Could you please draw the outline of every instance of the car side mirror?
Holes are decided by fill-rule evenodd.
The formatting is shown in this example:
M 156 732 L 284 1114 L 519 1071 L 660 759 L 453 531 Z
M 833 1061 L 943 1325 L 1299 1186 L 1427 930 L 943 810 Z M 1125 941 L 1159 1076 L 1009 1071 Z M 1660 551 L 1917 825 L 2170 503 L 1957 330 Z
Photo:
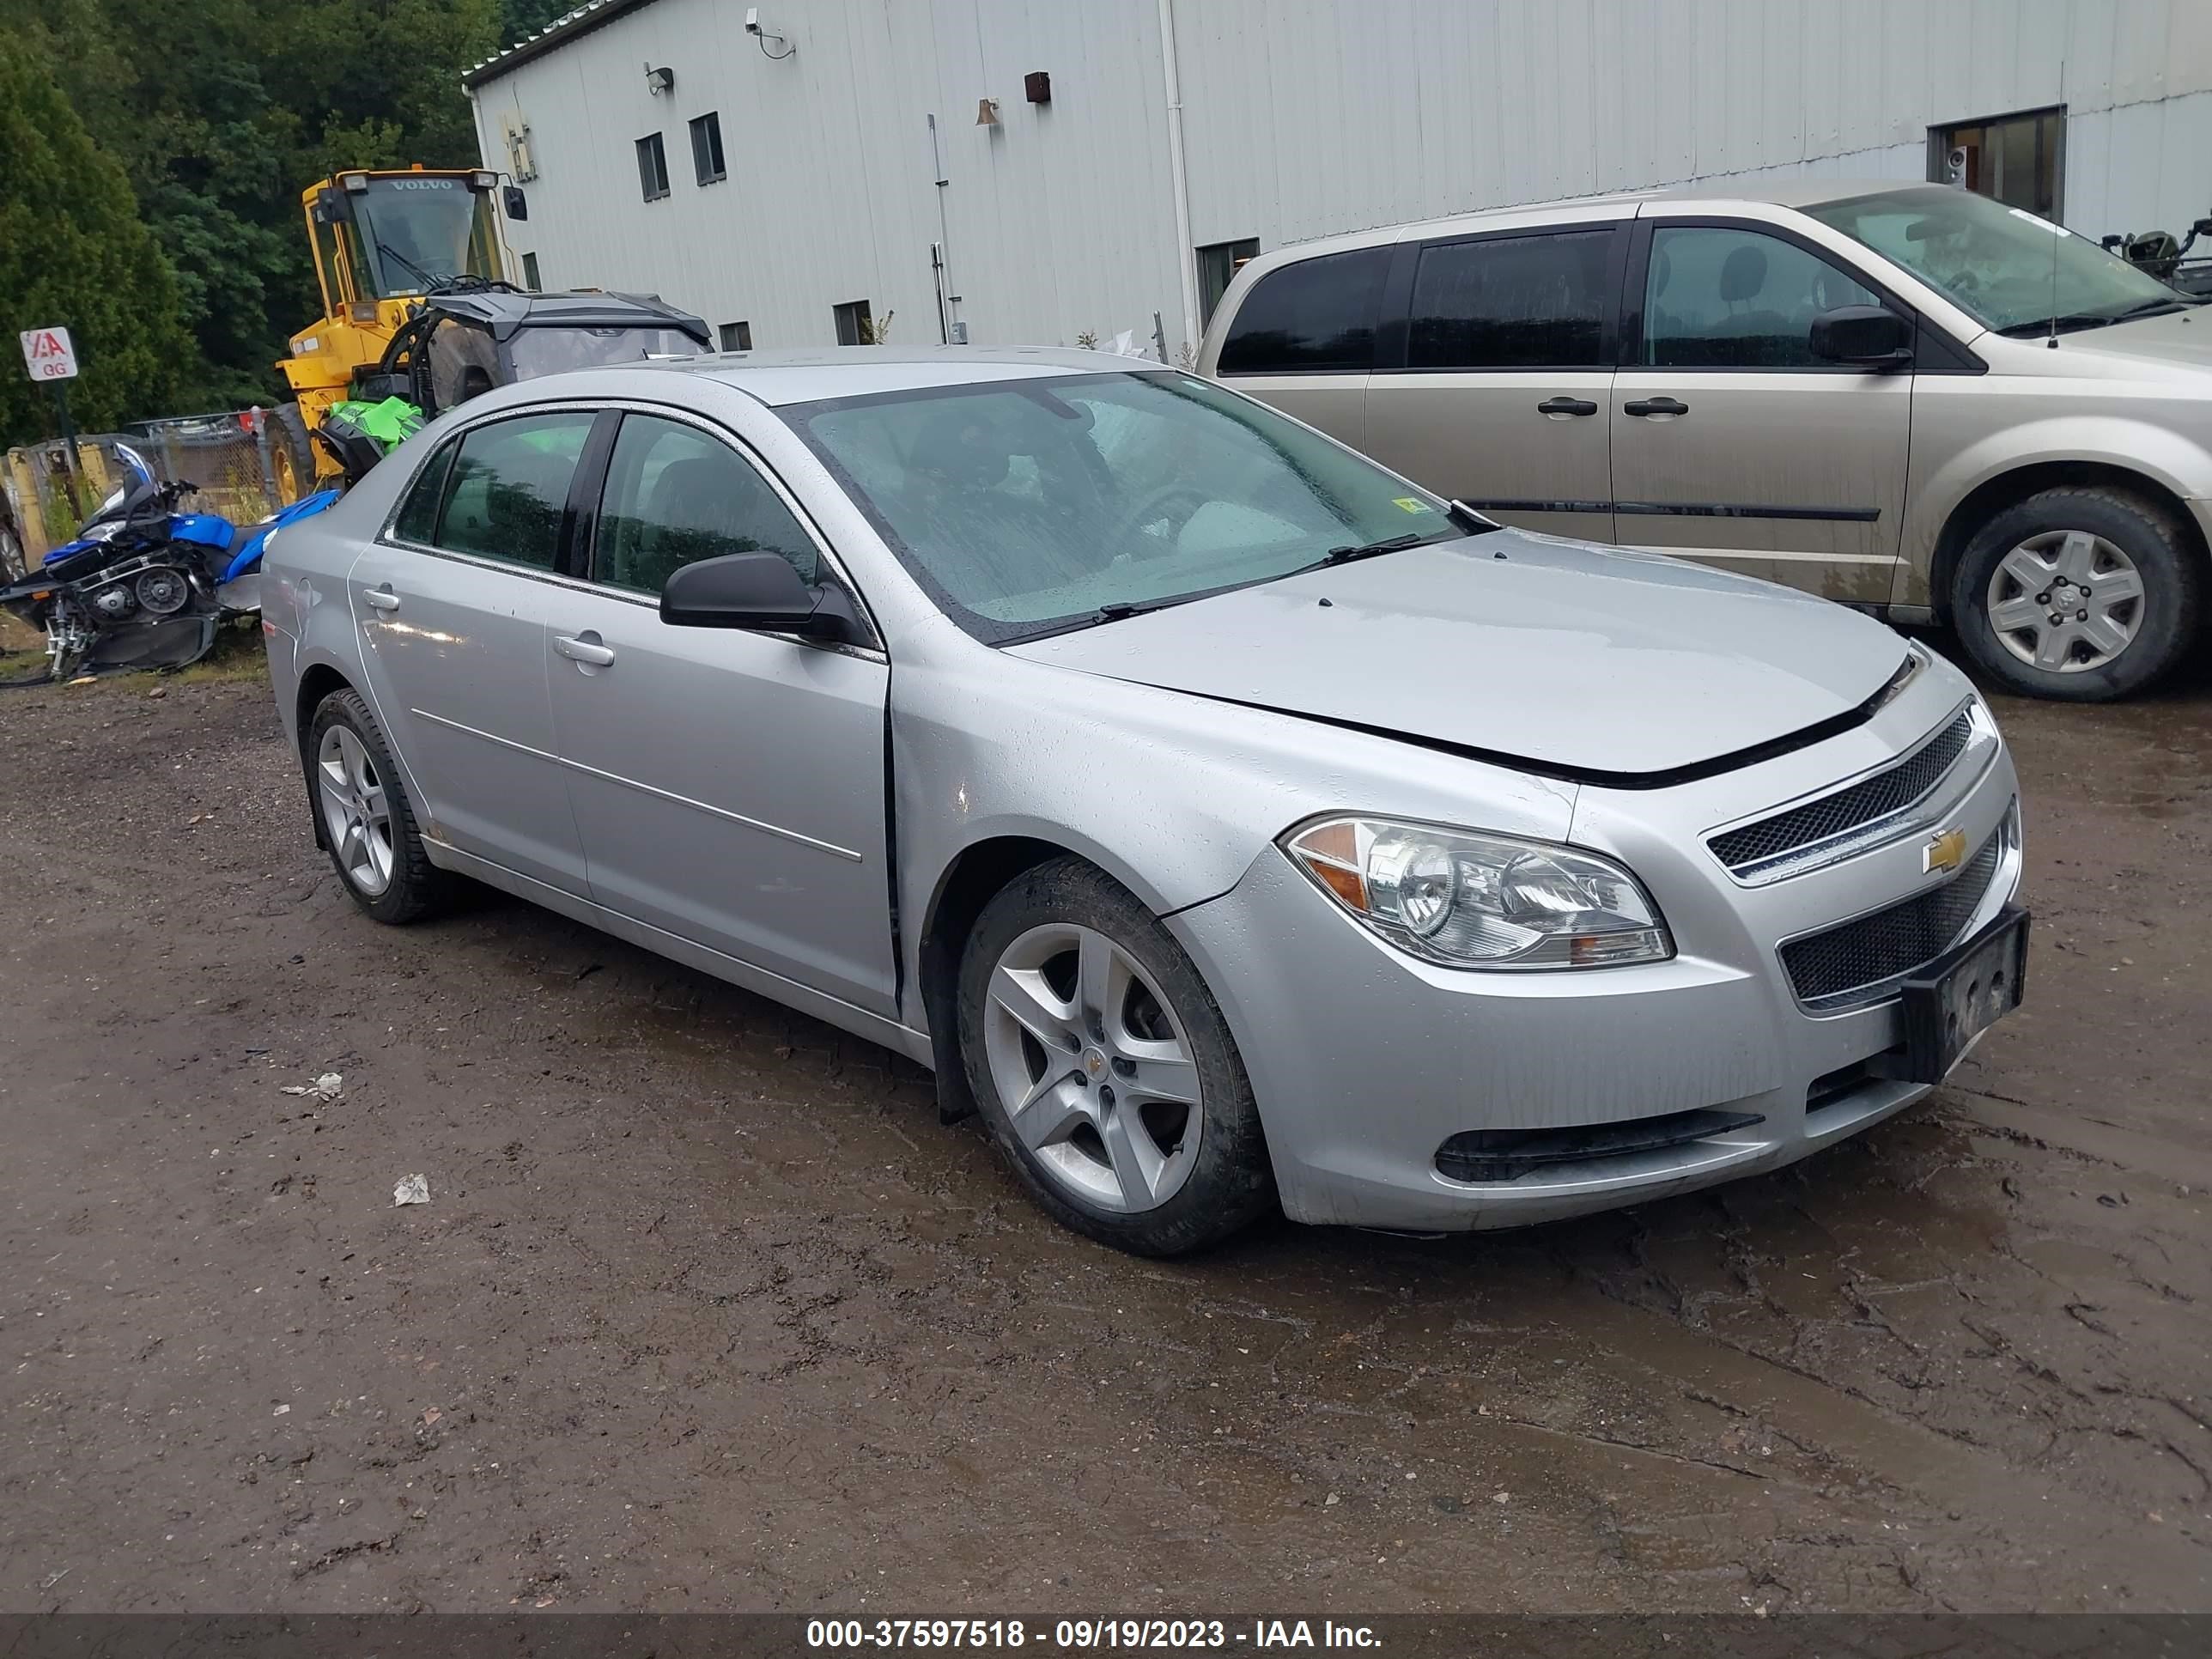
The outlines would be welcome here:
M 502 203 L 505 216 L 510 221 L 519 222 L 526 222 L 528 216 L 526 194 L 520 185 L 509 185 L 502 188 Z
M 788 561 L 774 552 L 750 551 L 714 557 L 682 566 L 666 580 L 660 596 L 661 620 L 671 625 L 796 634 L 817 640 L 842 641 L 857 637 L 857 621 L 842 591 L 829 582 L 808 586 Z
M 1809 346 L 1814 356 L 1826 361 L 1869 368 L 1903 368 L 1912 361 L 1911 322 L 1881 306 L 1853 305 L 1832 308 L 1815 316 L 1809 327 Z

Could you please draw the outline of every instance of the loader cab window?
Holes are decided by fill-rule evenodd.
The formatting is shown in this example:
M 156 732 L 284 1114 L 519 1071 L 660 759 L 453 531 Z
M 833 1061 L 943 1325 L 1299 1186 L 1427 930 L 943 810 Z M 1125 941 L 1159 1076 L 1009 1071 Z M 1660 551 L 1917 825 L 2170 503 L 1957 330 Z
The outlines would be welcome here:
M 368 177 L 365 189 L 344 191 L 350 219 L 335 226 L 337 258 L 345 263 L 356 297 L 371 300 L 425 293 L 459 276 L 495 278 L 501 275 L 489 194 L 474 190 L 467 176 L 410 175 Z

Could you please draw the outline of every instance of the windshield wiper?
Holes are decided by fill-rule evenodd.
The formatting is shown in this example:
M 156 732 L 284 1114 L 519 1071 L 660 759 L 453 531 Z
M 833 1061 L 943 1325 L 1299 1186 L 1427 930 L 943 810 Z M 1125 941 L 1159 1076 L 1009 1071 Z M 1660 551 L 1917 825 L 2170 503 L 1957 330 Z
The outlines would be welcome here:
M 1339 565 L 1410 548 L 1422 544 L 1431 538 L 1415 532 L 1409 532 L 1362 544 L 1349 544 L 1329 549 L 1319 562 L 1325 566 Z
M 2149 300 L 2115 313 L 2069 313 L 2008 325 L 1996 331 L 2005 337 L 2030 338 L 2048 334 L 2076 331 L 2190 308 L 2197 302 L 2178 296 L 2170 300 Z
M 422 267 L 392 248 L 380 237 L 374 241 L 378 251 L 402 265 L 428 289 L 438 281 Z
M 1091 613 L 1087 621 L 1093 624 L 1108 623 L 1155 611 L 1179 602 L 1175 598 L 1146 602 L 1122 601 L 1112 602 L 1100 606 Z

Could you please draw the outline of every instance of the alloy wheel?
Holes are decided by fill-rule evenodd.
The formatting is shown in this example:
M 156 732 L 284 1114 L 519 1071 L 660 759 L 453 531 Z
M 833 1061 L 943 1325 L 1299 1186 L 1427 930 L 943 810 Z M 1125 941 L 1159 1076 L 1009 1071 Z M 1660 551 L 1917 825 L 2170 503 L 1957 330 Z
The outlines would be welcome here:
M 1996 639 L 2021 662 L 2045 672 L 2072 674 L 2106 666 L 2129 647 L 2142 624 L 2145 588 L 2135 562 L 2113 542 L 2084 530 L 2055 530 L 2028 538 L 1999 560 L 1990 577 L 1984 602 Z
M 1200 1083 L 1185 1022 L 1178 1018 L 1155 981 L 1127 951 L 1103 933 L 1075 924 L 1054 922 L 1030 929 L 1010 943 L 993 970 L 987 995 L 985 1047 L 991 1081 L 1009 1122 L 1046 1178 L 1092 1206 L 1129 1214 L 1158 1208 L 1183 1187 L 1195 1164 L 1204 1119 Z
M 390 886 L 395 863 L 389 800 L 373 757 L 358 734 L 347 726 L 335 724 L 325 732 L 319 748 L 317 774 L 326 833 L 349 881 L 367 897 L 377 897 Z

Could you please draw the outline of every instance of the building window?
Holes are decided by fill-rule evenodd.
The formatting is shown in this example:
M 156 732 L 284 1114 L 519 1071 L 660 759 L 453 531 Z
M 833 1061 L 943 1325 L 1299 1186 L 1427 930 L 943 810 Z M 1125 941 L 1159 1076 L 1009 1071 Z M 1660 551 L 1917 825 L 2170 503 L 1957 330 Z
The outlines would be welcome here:
M 863 300 L 836 305 L 834 308 L 837 343 L 842 346 L 876 344 L 875 332 L 868 301 Z
M 725 352 L 749 351 L 753 349 L 752 335 L 749 320 L 721 324 L 719 330 L 720 349 Z
M 670 189 L 662 134 L 656 132 L 635 141 L 635 144 L 643 199 L 649 202 L 667 198 Z
M 1244 263 L 1256 257 L 1260 250 L 1256 239 L 1245 239 L 1202 246 L 1196 249 L 1198 277 L 1200 291 L 1200 325 L 1204 326 L 1236 273 Z
M 1931 181 L 1957 185 L 2056 222 L 2063 216 L 2063 149 L 2066 111 L 2063 106 L 1930 129 L 1929 176 Z
M 690 121 L 689 125 L 697 184 L 704 185 L 724 179 L 726 173 L 718 112 L 711 112 Z
M 542 287 L 538 253 L 531 252 L 521 254 L 522 271 L 524 286 L 532 292 L 542 292 Z

